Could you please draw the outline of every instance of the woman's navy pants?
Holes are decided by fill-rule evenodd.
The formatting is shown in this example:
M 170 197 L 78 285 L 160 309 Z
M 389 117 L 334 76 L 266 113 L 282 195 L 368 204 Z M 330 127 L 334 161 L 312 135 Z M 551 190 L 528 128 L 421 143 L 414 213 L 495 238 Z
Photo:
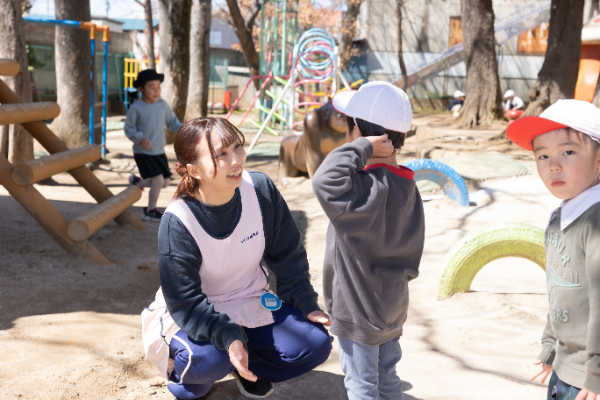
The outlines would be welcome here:
M 333 339 L 321 324 L 307 321 L 301 313 L 290 305 L 283 303 L 281 309 L 273 312 L 275 322 L 271 325 L 255 328 L 244 328 L 248 339 L 249 361 L 249 368 L 260 380 L 268 382 L 277 382 L 289 380 L 310 371 L 327 360 L 331 351 Z M 210 341 L 197 342 L 189 338 L 183 331 L 179 331 L 172 339 L 170 345 L 170 356 L 174 361 L 174 370 L 169 378 L 168 387 L 172 394 L 181 399 L 195 399 L 205 395 L 215 383 L 235 369 L 231 363 L 227 351 L 218 350 Z

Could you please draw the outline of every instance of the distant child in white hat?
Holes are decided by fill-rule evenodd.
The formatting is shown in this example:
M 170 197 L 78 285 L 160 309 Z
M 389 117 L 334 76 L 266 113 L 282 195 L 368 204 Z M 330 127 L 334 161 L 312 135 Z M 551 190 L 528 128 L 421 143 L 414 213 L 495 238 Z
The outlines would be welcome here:
M 524 108 L 524 103 L 522 99 L 515 94 L 514 90 L 512 90 L 508 89 L 503 96 L 506 101 L 504 104 L 504 107 L 505 111 L 514 110 L 523 110 Z
M 454 98 L 450 103 L 448 107 L 448 111 L 452 112 L 453 117 L 457 118 L 464 103 L 465 97 L 465 93 L 457 89 L 454 93 Z
M 422 201 L 414 180 L 415 173 L 406 167 L 399 166 L 396 160 L 396 152 L 403 144 L 412 122 L 411 104 L 405 92 L 389 83 L 371 82 L 354 91 L 342 92 L 333 97 L 333 105 L 336 110 L 346 115 L 347 123 L 346 143 L 329 154 L 314 175 L 312 184 L 314 192 L 330 221 L 327 234 L 323 276 L 323 290 L 326 308 L 332 319 L 331 332 L 339 338 L 341 366 L 345 374 L 345 384 L 350 400 L 402 400 L 402 383 L 395 370 L 402 354 L 399 341 L 407 315 L 409 299 L 408 282 L 417 277 L 424 246 L 424 213 Z
M 574 100 L 559 100 L 537 117 L 523 117 L 510 124 L 506 133 L 509 139 L 523 148 L 533 151 L 540 177 L 552 195 L 563 200 L 559 208 L 552 213 L 545 235 L 547 265 L 546 269 L 549 300 L 548 322 L 542 337 L 543 350 L 534 363 L 539 366 L 529 380 L 539 377 L 542 384 L 551 373 L 547 399 L 600 400 L 600 184 L 600 110 L 590 103 Z

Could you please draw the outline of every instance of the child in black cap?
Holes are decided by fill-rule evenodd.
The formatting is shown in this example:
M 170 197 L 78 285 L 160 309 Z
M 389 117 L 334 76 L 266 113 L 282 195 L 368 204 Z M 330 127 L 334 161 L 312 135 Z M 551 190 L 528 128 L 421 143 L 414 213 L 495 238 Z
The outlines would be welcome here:
M 143 220 L 160 221 L 162 214 L 157 207 L 157 201 L 161 190 L 169 185 L 171 175 L 164 149 L 166 142 L 164 127 L 175 132 L 181 128 L 182 124 L 164 100 L 160 98 L 161 90 L 160 86 L 164 79 L 164 74 L 159 74 L 153 69 L 147 69 L 139 73 L 134 85 L 142 94 L 141 101 L 134 102 L 128 110 L 124 128 L 126 136 L 134 143 L 133 147 L 134 157 L 140 173 L 141 178 L 132 173 L 129 179 L 130 184 L 135 185 L 141 188 L 150 187 L 148 208 L 144 208 Z

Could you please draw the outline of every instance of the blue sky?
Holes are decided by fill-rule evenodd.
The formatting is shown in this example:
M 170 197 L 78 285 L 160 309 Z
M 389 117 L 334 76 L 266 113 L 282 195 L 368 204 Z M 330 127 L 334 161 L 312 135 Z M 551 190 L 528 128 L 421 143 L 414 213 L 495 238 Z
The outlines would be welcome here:
M 133 0 L 90 0 L 91 12 L 92 16 L 106 16 L 107 6 L 107 1 L 109 6 L 108 18 L 144 18 L 143 8 Z M 30 13 L 36 15 L 55 15 L 54 0 L 30 0 L 33 6 Z M 158 18 L 158 0 L 152 0 L 154 18 Z
M 143 8 L 133 0 L 90 0 L 91 12 L 92 16 L 106 16 L 107 6 L 107 1 L 109 6 L 108 13 L 109 18 L 135 18 L 144 19 Z M 31 0 L 33 7 L 30 12 L 32 15 L 55 15 L 54 4 L 54 0 Z M 153 10 L 153 17 L 158 19 L 158 0 L 152 0 Z M 225 5 L 225 0 L 213 0 L 213 9 L 217 8 Z M 319 4 L 327 4 L 332 0 L 314 0 Z

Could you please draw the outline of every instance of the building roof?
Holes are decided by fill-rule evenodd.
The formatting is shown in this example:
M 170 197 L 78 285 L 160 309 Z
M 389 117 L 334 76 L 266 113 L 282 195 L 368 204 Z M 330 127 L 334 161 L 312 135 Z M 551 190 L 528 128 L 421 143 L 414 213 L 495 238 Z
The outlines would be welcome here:
M 117 18 L 117 20 L 123 23 L 123 27 L 122 28 L 124 32 L 136 30 L 139 31 L 145 31 L 145 19 L 131 19 L 133 18 L 125 19 Z M 159 19 L 153 19 L 153 27 L 157 27 L 159 24 Z
M 114 19 L 105 17 L 106 16 L 96 16 L 92 15 L 91 18 L 92 22 L 97 24 L 100 25 L 108 26 L 110 28 L 111 32 L 123 32 L 122 26 L 123 22 L 119 20 Z

